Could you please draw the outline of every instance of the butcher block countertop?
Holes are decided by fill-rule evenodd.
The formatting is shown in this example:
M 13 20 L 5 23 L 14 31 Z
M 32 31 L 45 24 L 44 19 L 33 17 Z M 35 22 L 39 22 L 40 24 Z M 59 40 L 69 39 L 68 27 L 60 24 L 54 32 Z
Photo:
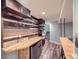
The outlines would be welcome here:
M 68 38 L 64 37 L 61 37 L 60 39 L 62 47 L 63 47 L 64 53 L 66 57 L 66 59 L 74 59 L 73 56 L 73 50 L 75 47 L 73 43 L 74 42 L 71 42 Z
M 8 47 L 2 48 L 3 51 L 7 52 L 11 52 L 16 50 L 21 49 L 27 48 L 31 46 L 37 42 L 45 38 L 41 36 L 36 36 L 36 37 L 29 39 L 25 38 L 23 38 L 27 40 L 20 42 L 19 42 L 13 45 Z

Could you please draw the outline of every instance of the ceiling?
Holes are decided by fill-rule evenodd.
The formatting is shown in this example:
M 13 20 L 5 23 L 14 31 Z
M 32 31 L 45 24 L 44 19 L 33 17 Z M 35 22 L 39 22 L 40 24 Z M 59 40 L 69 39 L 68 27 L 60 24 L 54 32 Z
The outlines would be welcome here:
M 31 10 L 31 14 L 36 17 L 38 18 L 42 18 L 48 21 L 54 21 L 59 20 L 59 18 L 66 18 L 67 22 L 71 22 L 73 18 L 73 0 L 65 0 L 65 2 L 63 9 L 62 10 L 63 2 L 64 0 L 18 0 L 19 2 L 23 4 L 23 5 Z M 42 12 L 46 12 L 46 14 L 44 15 L 42 15 Z M 62 11 L 61 17 L 60 17 L 61 9 Z

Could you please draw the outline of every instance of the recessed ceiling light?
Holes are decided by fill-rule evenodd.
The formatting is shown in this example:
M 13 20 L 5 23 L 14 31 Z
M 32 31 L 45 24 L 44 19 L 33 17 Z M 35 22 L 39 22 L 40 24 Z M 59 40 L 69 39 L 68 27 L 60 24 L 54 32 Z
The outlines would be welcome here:
M 47 12 L 42 12 L 42 15 L 45 15 L 46 13 Z

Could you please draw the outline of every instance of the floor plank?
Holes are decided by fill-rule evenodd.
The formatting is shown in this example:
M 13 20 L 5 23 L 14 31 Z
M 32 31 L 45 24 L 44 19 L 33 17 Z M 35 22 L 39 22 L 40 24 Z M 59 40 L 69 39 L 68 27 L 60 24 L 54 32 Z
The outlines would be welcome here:
M 42 51 L 41 55 L 39 59 L 60 59 L 60 45 L 54 43 L 48 42 L 46 41 Z

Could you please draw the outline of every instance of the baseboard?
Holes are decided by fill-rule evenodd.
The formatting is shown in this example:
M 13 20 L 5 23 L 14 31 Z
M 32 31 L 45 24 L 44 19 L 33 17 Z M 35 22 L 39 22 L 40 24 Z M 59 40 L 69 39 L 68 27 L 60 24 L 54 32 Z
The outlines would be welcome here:
M 51 43 L 54 43 L 60 45 L 62 43 L 50 40 Z

